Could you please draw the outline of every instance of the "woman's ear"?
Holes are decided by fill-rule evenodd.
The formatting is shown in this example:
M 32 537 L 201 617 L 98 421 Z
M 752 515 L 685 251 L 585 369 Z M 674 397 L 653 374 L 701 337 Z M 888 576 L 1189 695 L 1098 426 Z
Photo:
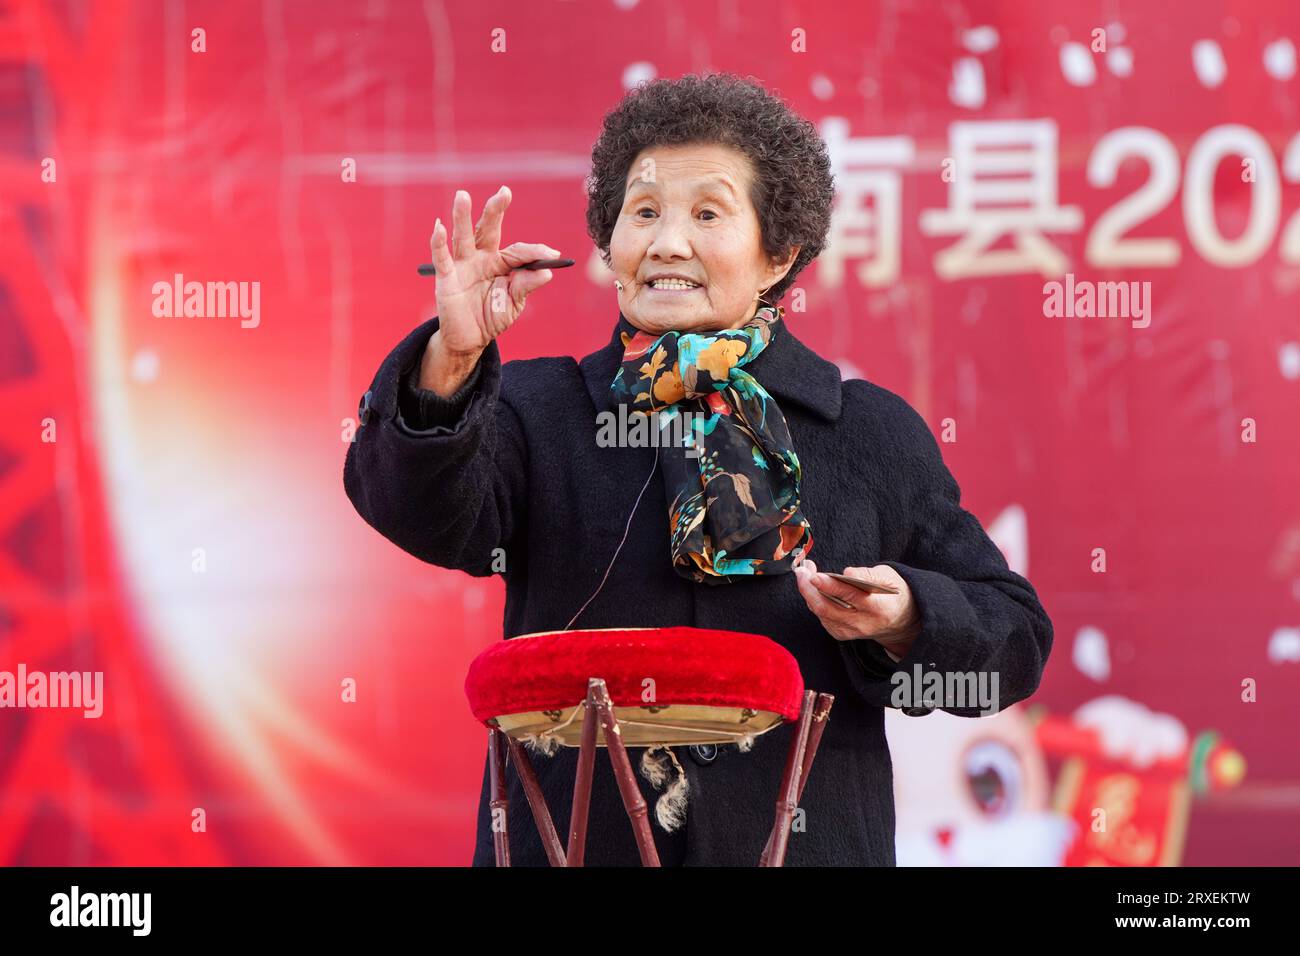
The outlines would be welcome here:
M 783 259 L 770 261 L 767 286 L 769 288 L 782 280 L 793 265 L 801 250 L 801 246 L 794 246 Z

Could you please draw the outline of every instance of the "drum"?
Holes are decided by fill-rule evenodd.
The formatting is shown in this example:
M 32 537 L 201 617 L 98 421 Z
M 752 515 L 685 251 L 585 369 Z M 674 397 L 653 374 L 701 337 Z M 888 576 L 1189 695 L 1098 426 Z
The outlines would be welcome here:
M 627 747 L 665 748 L 696 744 L 736 744 L 744 752 L 756 737 L 788 721 L 797 723 L 776 797 L 773 827 L 759 865 L 782 866 L 793 816 L 834 699 L 805 688 L 795 658 L 775 641 L 757 634 L 681 626 L 664 628 L 587 629 L 530 634 L 503 641 L 480 654 L 471 665 L 464 685 L 472 714 L 488 728 L 494 843 L 497 866 L 509 866 L 505 778 L 506 750 L 519 776 L 552 866 L 582 866 L 595 747 L 607 747 L 644 865 L 660 864 L 649 825 L 647 806 L 634 777 Z M 525 744 L 548 754 L 561 745 L 580 749 L 568 846 L 560 844 Z

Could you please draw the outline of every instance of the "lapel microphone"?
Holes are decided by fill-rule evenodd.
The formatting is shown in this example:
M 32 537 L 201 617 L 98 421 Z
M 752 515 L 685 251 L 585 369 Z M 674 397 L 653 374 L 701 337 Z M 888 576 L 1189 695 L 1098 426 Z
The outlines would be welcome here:
M 567 631 L 601 591 L 630 531 L 630 526 L 638 507 L 659 463 L 659 446 L 656 445 L 654 462 L 642 488 L 637 497 L 628 516 L 622 538 L 606 569 L 601 581 L 597 588 L 563 629 Z

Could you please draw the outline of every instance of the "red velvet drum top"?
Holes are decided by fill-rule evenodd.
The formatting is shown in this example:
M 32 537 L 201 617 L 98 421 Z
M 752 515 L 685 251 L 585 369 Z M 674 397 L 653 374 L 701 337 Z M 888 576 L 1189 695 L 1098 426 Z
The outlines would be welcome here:
M 675 731 L 649 735 L 646 741 L 670 738 L 685 742 L 729 739 L 733 734 L 717 732 L 727 723 L 736 732 L 761 732 L 782 721 L 798 719 L 804 688 L 796 660 L 786 649 L 763 635 L 683 626 L 666 628 L 576 630 L 525 635 L 498 643 L 483 652 L 471 663 L 464 688 L 475 719 L 510 732 L 536 732 L 537 722 L 523 717 L 549 713 L 551 725 L 565 723 L 560 718 L 586 699 L 588 678 L 603 678 L 616 711 L 672 722 Z M 683 718 L 695 720 L 701 733 L 693 735 L 682 723 Z

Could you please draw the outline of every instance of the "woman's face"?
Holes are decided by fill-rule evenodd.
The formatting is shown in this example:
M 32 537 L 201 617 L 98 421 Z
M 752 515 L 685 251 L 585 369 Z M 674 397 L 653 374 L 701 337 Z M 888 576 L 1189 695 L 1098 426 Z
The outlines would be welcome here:
M 800 250 L 796 246 L 784 263 L 771 262 L 763 250 L 758 215 L 749 197 L 754 169 L 745 154 L 729 147 L 713 144 L 646 148 L 632 163 L 621 208 L 610 242 L 611 265 L 623 288 L 618 294 L 620 311 L 635 327 L 654 334 L 670 331 L 702 332 L 738 328 L 752 318 L 760 304 L 757 295 L 783 277 Z M 693 289 L 654 288 L 654 278 L 674 274 L 697 284 Z

